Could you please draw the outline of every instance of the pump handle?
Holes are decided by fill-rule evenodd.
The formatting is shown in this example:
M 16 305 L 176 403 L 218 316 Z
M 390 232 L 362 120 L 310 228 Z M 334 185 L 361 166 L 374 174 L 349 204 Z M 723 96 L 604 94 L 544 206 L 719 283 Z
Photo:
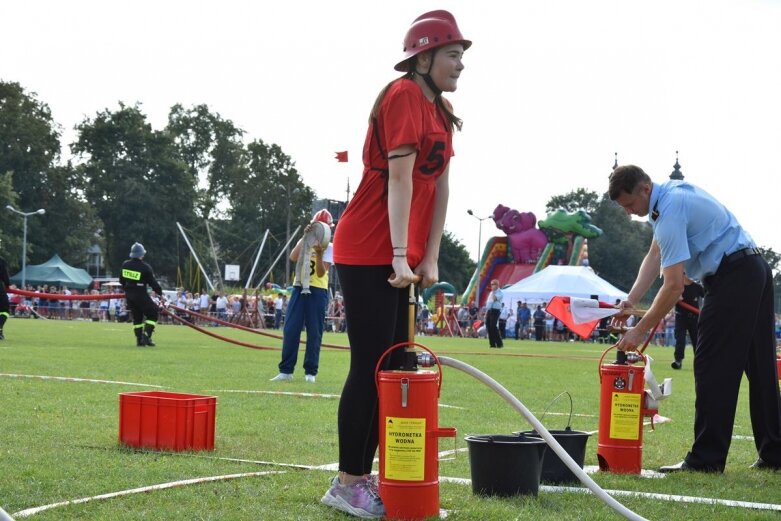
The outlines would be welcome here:
M 598 367 L 598 371 L 599 381 L 601 385 L 602 379 L 601 366 L 606 355 L 609 351 L 616 348 L 616 345 L 612 345 L 605 350 L 602 354 L 599 360 Z M 643 353 L 643 351 L 639 350 L 635 354 L 643 360 L 644 364 L 647 363 L 647 357 Z M 630 360 L 630 363 L 634 362 Z M 650 334 L 653 335 L 653 332 Z
M 438 397 L 439 397 L 441 390 L 443 375 L 442 366 L 439 359 L 434 352 L 425 346 L 414 342 L 401 342 L 390 347 L 382 354 L 375 367 L 375 383 L 377 388 L 379 389 L 379 374 L 382 363 L 387 355 L 397 348 L 403 347 L 411 351 L 411 347 L 418 347 L 429 353 L 432 357 L 438 368 L 440 375 L 438 386 Z

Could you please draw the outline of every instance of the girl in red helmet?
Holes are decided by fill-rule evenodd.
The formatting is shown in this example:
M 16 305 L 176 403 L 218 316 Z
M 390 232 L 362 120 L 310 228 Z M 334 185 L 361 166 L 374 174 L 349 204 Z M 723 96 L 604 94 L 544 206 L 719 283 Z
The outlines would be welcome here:
M 449 161 L 452 155 L 452 134 L 462 123 L 441 93 L 455 91 L 463 67 L 462 56 L 472 43 L 463 38 L 454 18 L 449 12 L 440 10 L 423 14 L 414 21 L 404 40 L 404 57 L 395 67 L 403 76 L 390 82 L 379 94 L 371 112 L 363 153 L 364 172 L 360 185 L 339 221 L 334 240 L 334 258 L 343 294 L 351 352 L 350 368 L 341 397 L 339 409 L 339 473 L 322 499 L 323 503 L 359 517 L 378 518 L 384 514 L 384 508 L 376 490 L 376 483 L 370 476 L 378 442 L 378 409 L 374 373 L 376 362 L 389 346 L 407 340 L 408 285 L 419 275 L 422 287 L 429 287 L 439 279 L 437 263 L 448 198 Z M 400 365 L 400 361 L 392 354 L 387 361 L 390 368 Z

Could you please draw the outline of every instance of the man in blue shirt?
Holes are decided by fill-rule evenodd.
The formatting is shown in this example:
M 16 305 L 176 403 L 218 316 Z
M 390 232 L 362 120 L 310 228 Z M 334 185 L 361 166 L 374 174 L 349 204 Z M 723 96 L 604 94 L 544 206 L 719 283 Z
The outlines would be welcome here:
M 660 468 L 664 473 L 684 470 L 723 472 L 730 444 L 742 374 L 746 373 L 749 383 L 750 415 L 759 458 L 751 467 L 781 470 L 781 408 L 773 331 L 773 287 L 771 271 L 751 238 L 728 209 L 703 190 L 683 181 L 671 181 L 656 185 L 640 167 L 627 165 L 616 168 L 610 177 L 608 194 L 629 214 L 648 217 L 653 229 L 653 239 L 623 308 L 634 308 L 662 270 L 663 284 L 643 318 L 619 340 L 617 348 L 623 351 L 635 351 L 652 327 L 666 315 L 681 297 L 684 287 L 684 274 L 703 283 L 706 297 L 699 316 L 697 345 L 694 356 L 695 402 L 694 444 L 684 460 L 677 464 Z

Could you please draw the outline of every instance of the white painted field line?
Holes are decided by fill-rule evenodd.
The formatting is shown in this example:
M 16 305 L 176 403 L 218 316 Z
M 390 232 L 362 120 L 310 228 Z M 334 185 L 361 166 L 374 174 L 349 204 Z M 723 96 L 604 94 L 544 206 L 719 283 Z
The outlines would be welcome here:
M 85 503 L 98 500 L 108 499 L 140 493 L 173 488 L 183 486 L 208 482 L 221 481 L 249 477 L 254 477 L 275 474 L 282 474 L 286 471 L 266 471 L 262 472 L 255 472 L 196 478 L 142 487 L 77 499 L 60 502 L 27 509 L 14 513 L 13 516 L 20 518 L 28 517 L 44 511 L 59 507 Z
M 157 385 L 138 383 L 106 380 L 56 376 L 40 375 L 26 375 L 20 374 L 0 373 L 0 377 L 27 378 L 48 380 L 69 381 L 76 382 L 99 383 L 112 384 L 158 388 L 163 389 L 167 387 Z
M 281 391 L 258 390 L 208 390 L 205 392 L 224 393 L 236 393 L 257 394 L 280 395 L 285 396 L 308 397 L 313 397 L 335 399 L 340 398 L 340 395 L 336 394 L 313 393 L 307 392 Z M 461 407 L 439 403 L 439 407 L 444 408 L 458 409 L 465 410 Z
M 278 391 L 256 390 L 209 390 L 206 392 L 223 393 L 235 393 L 258 394 L 278 395 L 304 397 L 313 397 L 334 399 L 338 399 L 341 395 L 335 394 L 314 393 L 306 392 Z
M 595 418 L 599 416 L 595 414 L 572 413 L 571 416 L 576 417 L 591 418 Z M 556 412 L 545 412 L 543 416 L 570 416 L 570 413 Z
M 604 491 L 613 496 L 633 497 L 677 502 L 703 504 L 736 507 L 757 510 L 768 510 L 781 512 L 781 505 L 777 504 L 762 503 L 700 497 L 675 495 L 622 490 L 606 490 Z M 544 492 L 559 493 L 571 492 L 572 493 L 591 494 L 591 491 L 585 488 L 577 487 L 567 487 L 540 485 L 539 490 Z M 440 477 L 440 482 L 445 482 L 466 485 L 471 485 L 471 480 L 466 478 L 444 477 Z

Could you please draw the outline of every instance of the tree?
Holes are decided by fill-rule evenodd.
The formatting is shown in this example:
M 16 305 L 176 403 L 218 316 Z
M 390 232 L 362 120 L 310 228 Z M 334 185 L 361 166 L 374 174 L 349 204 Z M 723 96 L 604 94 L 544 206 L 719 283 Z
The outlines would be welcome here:
M 617 287 L 627 292 L 631 289 L 642 261 L 650 246 L 652 238 L 652 231 L 649 223 L 632 220 L 621 207 L 604 194 L 592 216 L 592 223 L 603 230 L 603 236 L 589 240 L 589 264 L 597 274 Z M 645 297 L 643 302 L 651 302 L 661 283 L 656 281 Z
M 58 165 L 60 153 L 60 129 L 53 121 L 48 106 L 36 98 L 35 94 L 27 94 L 19 84 L 0 82 L 0 172 L 12 172 L 12 188 L 16 196 L 7 203 L 22 211 L 32 211 L 42 208 L 46 211 L 45 215 L 28 218 L 28 263 L 41 263 L 57 252 L 67 262 L 77 265 L 84 265 L 87 258 L 87 250 L 95 241 L 95 234 L 100 227 L 90 206 L 74 188 L 76 172 L 71 165 Z M 21 268 L 21 239 L 23 223 L 22 219 L 7 219 L 4 227 L 18 239 L 13 239 L 14 249 L 20 253 L 8 259 L 12 268 Z
M 21 250 L 22 235 L 21 231 L 22 223 L 17 219 L 13 219 L 3 218 L 3 227 L 0 227 L 0 256 L 3 256 L 9 264 L 9 269 L 16 265 L 15 259 L 21 259 L 18 254 Z M 10 171 L 0 175 L 0 204 L 2 207 L 1 211 L 5 212 L 5 206 L 10 205 L 17 206 L 17 196 L 13 189 L 12 183 L 13 175 Z
M 104 225 L 108 266 L 115 274 L 123 260 L 127 258 L 130 245 L 136 241 L 142 242 L 149 253 L 148 259 L 159 273 L 173 281 L 178 263 L 175 247 L 178 232 L 174 223 L 181 222 L 186 226 L 194 221 L 195 191 L 196 180 L 188 172 L 171 136 L 167 132 L 153 131 L 138 105 L 130 107 L 120 103 L 119 110 L 113 112 L 107 109 L 77 125 L 78 138 L 71 149 L 85 161 L 79 168 L 82 189 L 88 200 L 92 202 Z
M 577 190 L 561 195 L 551 197 L 546 206 L 546 213 L 550 213 L 559 208 L 561 208 L 568 212 L 573 212 L 581 209 L 590 214 L 594 213 L 597 209 L 600 203 L 600 197 L 596 192 L 590 191 L 583 188 L 578 188 Z
M 86 266 L 88 261 L 88 249 L 93 245 L 105 246 L 99 232 L 102 228 L 102 224 L 94 208 L 84 200 L 74 187 L 78 180 L 76 171 L 71 164 L 50 168 L 46 175 L 47 183 L 46 191 L 41 194 L 40 208 L 46 208 L 46 214 L 35 218 L 39 225 L 36 229 L 36 250 L 31 252 L 30 259 L 33 263 L 40 263 L 45 261 L 57 252 L 65 262 L 75 266 Z
M 242 141 L 243 131 L 235 126 L 232 121 L 224 119 L 217 113 L 212 113 L 207 106 L 202 104 L 186 110 L 180 103 L 171 107 L 167 128 L 182 158 L 186 164 L 189 175 L 198 182 L 196 212 L 199 218 L 221 217 L 222 210 L 230 205 L 229 196 L 233 182 L 246 173 L 246 151 Z
M 455 287 L 458 294 L 463 293 L 467 286 L 475 269 L 476 265 L 471 259 L 465 246 L 449 232 L 445 231 L 442 236 L 438 266 L 439 268 L 439 279 L 450 283 Z
M 46 173 L 59 157 L 60 151 L 60 133 L 58 127 L 54 124 L 49 107 L 37 99 L 35 93 L 27 94 L 19 84 L 0 81 L 0 172 L 12 171 L 14 175 L 13 187 L 18 196 L 18 205 L 24 209 L 35 207 L 40 208 L 38 195 L 46 191 Z
M 314 192 L 304 184 L 291 158 L 276 144 L 267 144 L 261 140 L 256 140 L 247 145 L 248 169 L 231 180 L 228 193 L 232 205 L 227 212 L 232 222 L 231 228 L 234 235 L 241 237 L 260 237 L 265 230 L 269 230 L 271 240 L 266 246 L 261 265 L 265 263 L 268 267 L 288 239 L 288 230 L 291 235 L 297 226 L 305 226 L 312 218 L 312 202 L 315 198 Z M 270 279 L 284 285 L 293 281 L 284 281 L 286 257 L 284 253 Z M 240 251 L 227 245 L 226 254 L 236 257 Z
M 550 212 L 558 208 L 571 212 L 583 209 L 591 216 L 592 223 L 603 230 L 603 236 L 588 241 L 589 266 L 603 278 L 619 288 L 628 292 L 631 288 L 642 260 L 649 249 L 653 233 L 647 223 L 631 220 L 622 209 L 605 194 L 600 197 L 598 193 L 579 188 L 566 194 L 553 196 L 546 205 L 546 210 Z M 657 281 L 643 300 L 648 301 L 653 298 L 660 285 Z

